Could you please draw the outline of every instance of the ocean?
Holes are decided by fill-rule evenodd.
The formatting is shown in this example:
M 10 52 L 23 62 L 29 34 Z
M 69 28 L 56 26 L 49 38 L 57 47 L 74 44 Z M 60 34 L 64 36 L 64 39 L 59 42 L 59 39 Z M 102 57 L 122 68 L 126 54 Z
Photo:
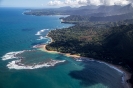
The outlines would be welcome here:
M 87 58 L 73 59 L 75 58 L 65 56 L 61 54 L 53 53 L 49 53 L 41 50 L 35 47 L 36 45 L 45 44 L 50 42 L 50 39 L 46 37 L 46 36 L 50 30 L 54 30 L 58 28 L 59 29 L 69 27 L 74 25 L 70 24 L 66 24 L 62 23 L 61 22 L 59 18 L 61 17 L 65 17 L 64 15 L 44 16 L 34 16 L 24 15 L 23 12 L 27 10 L 23 8 L 0 8 L 0 88 L 123 88 L 123 82 L 122 78 L 125 74 L 123 72 L 105 63 L 98 61 L 92 60 Z

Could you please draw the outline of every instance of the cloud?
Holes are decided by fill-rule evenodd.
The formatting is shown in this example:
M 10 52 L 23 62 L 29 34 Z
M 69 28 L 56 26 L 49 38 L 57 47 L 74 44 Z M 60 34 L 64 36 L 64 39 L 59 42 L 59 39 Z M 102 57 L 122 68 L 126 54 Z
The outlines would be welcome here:
M 88 1 L 86 0 L 79 0 L 78 3 L 79 4 L 87 4 Z
M 124 0 L 100 0 L 101 4 L 104 5 L 126 5 L 130 3 L 130 1 Z
M 63 5 L 63 2 L 62 2 L 58 0 L 53 0 L 55 1 L 49 1 L 49 3 L 48 4 L 52 6 L 56 6 Z
M 101 5 L 126 5 L 130 3 L 133 3 L 133 0 L 67 0 L 63 1 L 57 0 L 53 0 L 55 1 L 50 1 L 49 0 L 48 5 L 55 6 L 66 6 L 77 7 L 87 5 L 98 5 L 96 6 Z
M 87 5 L 87 0 L 67 0 L 63 1 L 57 0 L 53 0 L 55 1 L 50 1 L 49 0 L 48 5 L 55 6 L 65 6 L 78 7 L 83 5 Z

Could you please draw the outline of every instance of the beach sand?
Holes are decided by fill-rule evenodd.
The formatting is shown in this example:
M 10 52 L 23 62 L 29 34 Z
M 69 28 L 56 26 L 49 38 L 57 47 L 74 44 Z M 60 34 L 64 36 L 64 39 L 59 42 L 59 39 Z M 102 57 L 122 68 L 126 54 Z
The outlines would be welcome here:
M 80 58 L 80 56 L 76 55 L 72 55 L 69 53 L 62 53 L 55 51 L 50 51 L 46 49 L 46 45 L 41 45 L 37 48 L 40 48 L 44 51 L 50 53 L 57 53 L 62 54 L 68 57 Z
M 123 78 L 122 76 L 124 88 L 132 88 L 130 83 L 127 83 L 127 80 L 131 78 L 131 74 L 125 70 L 122 66 L 111 64 L 103 61 L 97 60 L 98 61 L 106 63 L 111 66 L 119 70 L 124 73 Z M 69 53 L 62 53 L 55 51 L 50 51 L 46 49 L 46 43 L 45 45 L 41 45 L 37 47 L 44 51 L 50 53 L 54 53 L 52 54 L 57 53 L 62 54 L 68 57 L 73 57 L 74 59 L 83 58 L 80 56 L 76 55 L 72 55 Z M 96 60 L 96 59 L 91 58 L 91 59 Z M 85 58 L 87 58 L 86 56 Z
M 56 51 L 50 51 L 46 49 L 46 45 L 40 45 L 39 48 L 44 51 L 50 53 L 60 53 Z

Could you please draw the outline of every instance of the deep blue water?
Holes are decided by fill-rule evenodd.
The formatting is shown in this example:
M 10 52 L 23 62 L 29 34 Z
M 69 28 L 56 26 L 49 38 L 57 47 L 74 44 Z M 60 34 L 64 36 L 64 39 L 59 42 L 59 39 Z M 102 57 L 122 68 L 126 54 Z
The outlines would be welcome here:
M 1 57 L 10 52 L 16 52 L 20 51 L 27 50 L 20 54 L 19 54 L 17 58 L 11 58 L 8 60 L 1 60 L 4 58 L 0 58 L 0 88 L 123 88 L 122 79 L 123 73 L 120 72 L 103 63 L 101 63 L 97 61 L 92 61 L 85 59 L 81 61 L 77 61 L 72 58 L 59 54 L 52 54 L 33 48 L 34 45 L 46 43 L 49 39 L 45 38 L 46 34 L 51 30 L 53 30 L 57 28 L 60 28 L 72 26 L 71 24 L 64 24 L 60 22 L 59 17 L 63 17 L 61 16 L 30 16 L 21 14 L 25 11 L 25 9 L 19 8 L 0 8 L 0 57 Z M 56 63 L 52 60 L 59 61 L 63 61 L 65 62 L 57 63 L 53 66 L 43 66 L 39 68 L 33 69 L 16 69 L 20 67 L 12 67 L 15 65 L 8 67 L 7 65 L 13 61 L 19 60 L 20 59 L 21 59 L 21 63 L 26 66 L 32 66 L 31 68 L 45 63 L 49 63 L 48 65 L 52 63 Z M 34 35 L 41 31 L 39 30 L 43 30 L 40 35 Z M 40 36 L 44 38 L 45 39 L 37 40 Z M 31 50 L 33 51 L 28 51 Z M 23 57 L 25 58 L 20 58 Z

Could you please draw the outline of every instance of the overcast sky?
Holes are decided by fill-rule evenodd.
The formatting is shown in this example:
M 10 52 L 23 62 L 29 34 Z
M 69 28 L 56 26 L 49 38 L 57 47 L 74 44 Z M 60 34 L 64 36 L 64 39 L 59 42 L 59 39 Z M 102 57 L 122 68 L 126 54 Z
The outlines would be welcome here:
M 126 5 L 133 2 L 133 0 L 0 0 L 0 7 L 42 7 L 40 8 L 47 7 L 59 7 L 66 6 L 77 7 L 87 5 Z

